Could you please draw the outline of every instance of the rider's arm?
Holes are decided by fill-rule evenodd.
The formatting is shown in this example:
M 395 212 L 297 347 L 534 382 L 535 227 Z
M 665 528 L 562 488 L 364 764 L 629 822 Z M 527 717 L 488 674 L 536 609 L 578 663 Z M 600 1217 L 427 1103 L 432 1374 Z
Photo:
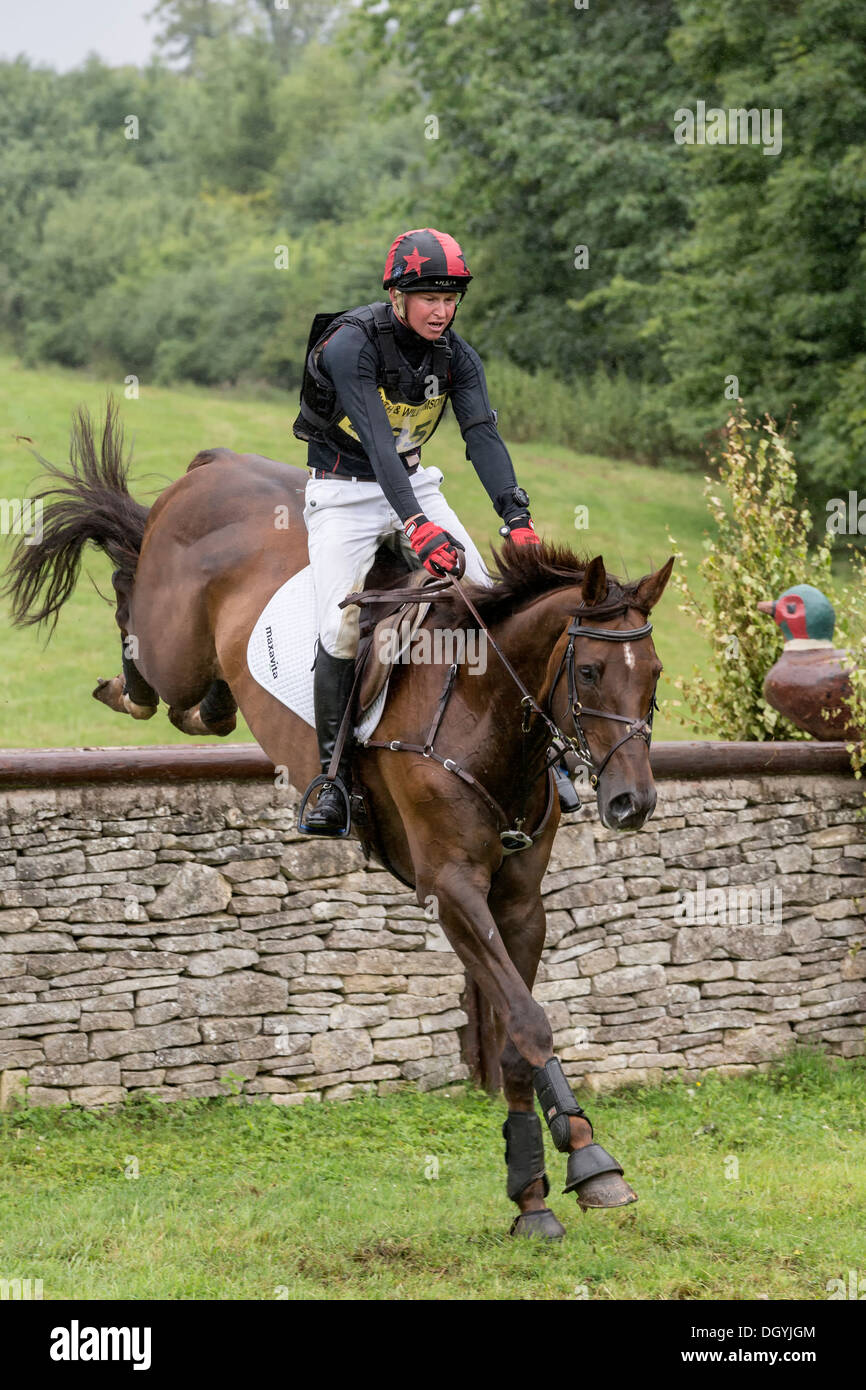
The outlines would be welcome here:
M 359 438 L 387 501 L 404 523 L 420 510 L 405 468 L 397 454 L 391 425 L 376 385 L 377 363 L 375 351 L 363 330 L 350 324 L 343 324 L 326 345 L 320 359 L 336 390 L 341 404 Z
M 517 484 L 511 458 L 497 428 L 488 395 L 484 370 L 477 352 L 455 333 L 453 337 L 452 376 L 452 405 L 466 445 L 466 452 L 497 511 L 505 519 L 522 509 L 507 496 Z

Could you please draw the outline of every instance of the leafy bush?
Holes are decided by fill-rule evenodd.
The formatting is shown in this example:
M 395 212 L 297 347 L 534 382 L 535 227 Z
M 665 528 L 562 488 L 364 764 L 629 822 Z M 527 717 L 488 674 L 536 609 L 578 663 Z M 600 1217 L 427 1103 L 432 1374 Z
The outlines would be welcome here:
M 770 417 L 750 425 L 741 402 L 736 413 L 729 417 L 718 481 L 708 476 L 705 491 L 717 534 L 705 541 L 706 558 L 698 566 L 709 592 L 709 603 L 700 602 L 688 585 L 686 560 L 679 554 L 672 580 L 682 599 L 681 610 L 691 615 L 712 643 L 714 672 L 709 676 L 695 669 L 692 681 L 675 683 L 685 696 L 694 729 L 718 738 L 736 740 L 804 739 L 808 738 L 768 704 L 763 695 L 763 679 L 780 654 L 783 642 L 779 628 L 755 607 L 760 600 L 774 600 L 790 585 L 807 581 L 824 590 L 832 588 L 829 545 L 810 549 L 811 516 L 794 502 L 797 478 L 795 458 Z
M 852 666 L 851 679 L 853 693 L 849 701 L 855 726 L 866 739 L 866 556 L 849 546 L 854 577 L 851 583 L 842 588 L 839 595 L 840 634 L 837 645 L 845 645 L 850 657 Z M 866 741 L 847 744 L 855 777 L 862 778 L 866 764 Z

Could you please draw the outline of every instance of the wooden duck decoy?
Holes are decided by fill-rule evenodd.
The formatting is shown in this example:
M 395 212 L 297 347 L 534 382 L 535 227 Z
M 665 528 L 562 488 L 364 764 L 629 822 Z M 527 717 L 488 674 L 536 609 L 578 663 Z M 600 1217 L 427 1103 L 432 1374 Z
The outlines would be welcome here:
M 812 585 L 803 584 L 790 587 L 776 600 L 758 602 L 757 609 L 771 615 L 783 633 L 785 645 L 781 656 L 765 677 L 763 691 L 769 704 L 798 727 L 819 740 L 857 739 L 861 736 L 852 724 L 849 700 L 852 692 L 848 652 L 834 647 L 835 611 L 826 596 Z

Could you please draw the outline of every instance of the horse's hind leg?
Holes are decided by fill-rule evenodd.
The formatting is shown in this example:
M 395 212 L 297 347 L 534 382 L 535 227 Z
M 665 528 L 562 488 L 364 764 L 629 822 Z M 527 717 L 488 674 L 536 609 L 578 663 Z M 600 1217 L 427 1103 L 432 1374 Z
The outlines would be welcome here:
M 213 735 L 224 737 L 236 728 L 237 704 L 227 683 L 222 678 L 212 681 L 203 699 L 189 710 L 170 706 L 168 713 L 171 723 L 183 732 L 192 735 Z
M 123 674 L 110 679 L 97 678 L 97 686 L 92 693 L 95 698 L 116 712 L 129 714 L 136 719 L 149 719 L 157 712 L 159 701 L 157 694 L 144 679 L 124 650 L 122 657 Z
M 130 714 L 135 719 L 149 719 L 157 712 L 159 701 L 158 694 L 141 675 L 134 662 L 134 639 L 129 634 L 127 628 L 129 617 L 129 582 L 118 569 L 111 577 L 117 597 L 116 619 L 122 635 L 122 674 L 110 679 L 98 678 L 96 688 L 92 693 L 95 698 L 116 712 Z

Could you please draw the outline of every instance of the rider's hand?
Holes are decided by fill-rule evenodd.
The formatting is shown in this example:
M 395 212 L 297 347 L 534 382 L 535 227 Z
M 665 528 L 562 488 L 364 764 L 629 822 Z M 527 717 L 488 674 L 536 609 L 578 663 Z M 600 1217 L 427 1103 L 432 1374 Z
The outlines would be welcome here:
M 541 543 L 540 537 L 536 533 L 529 513 L 523 513 L 513 517 L 500 528 L 500 534 L 518 545 L 537 544 Z
M 460 566 L 460 558 L 457 552 L 466 549 L 463 545 L 446 531 L 430 521 L 422 512 L 405 522 L 404 529 L 412 547 L 421 560 L 428 572 L 438 577 L 458 570 Z

